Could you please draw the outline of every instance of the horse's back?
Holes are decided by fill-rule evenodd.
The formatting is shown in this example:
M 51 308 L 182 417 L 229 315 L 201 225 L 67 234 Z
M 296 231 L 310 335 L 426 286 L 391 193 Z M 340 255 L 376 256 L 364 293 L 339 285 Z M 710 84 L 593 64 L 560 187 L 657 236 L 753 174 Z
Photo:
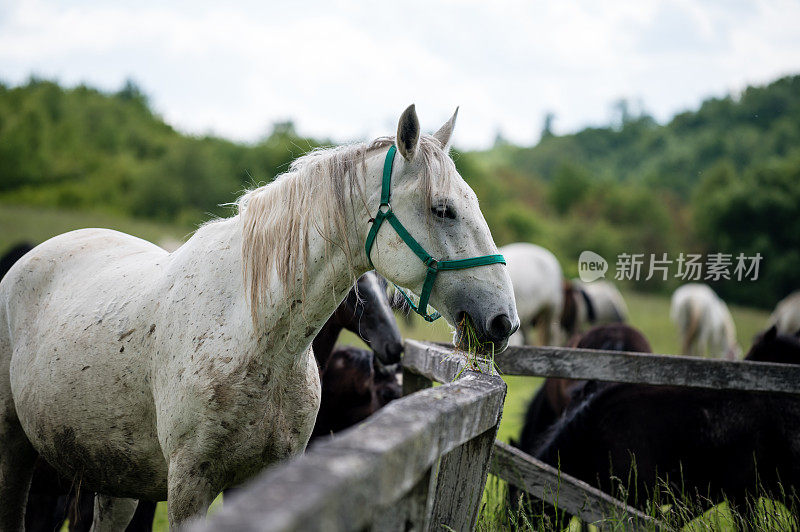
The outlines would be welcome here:
M 21 353 L 34 349 L 40 339 L 55 336 L 78 343 L 92 336 L 89 326 L 115 314 L 121 314 L 121 309 L 144 292 L 157 273 L 157 260 L 168 256 L 164 250 L 143 240 L 120 232 L 104 229 L 82 229 L 56 236 L 35 247 L 14 265 L 0 283 L 0 303 L 7 308 L 5 319 L 14 350 Z M 77 333 L 73 332 L 80 324 L 87 328 Z
M 523 315 L 527 318 L 533 317 L 544 306 L 550 306 L 556 313 L 560 311 L 563 299 L 562 282 L 563 277 L 560 265 L 555 256 L 548 250 L 540 246 L 521 242 L 504 246 L 500 251 L 506 259 L 508 271 L 513 285 L 518 312 L 523 320 Z
M 582 287 L 589 295 L 595 308 L 596 319 L 598 323 L 605 323 L 622 322 L 626 321 L 628 314 L 627 306 L 622 295 L 618 289 L 613 283 L 606 281 L 597 281 L 589 283 L 582 283 Z
M 564 472 L 591 483 L 601 479 L 601 488 L 610 489 L 612 483 L 609 471 L 624 477 L 634 465 L 642 489 L 652 489 L 658 476 L 685 480 L 688 493 L 707 493 L 709 483 L 731 495 L 743 485 L 752 486 L 758 478 L 769 488 L 776 487 L 774 473 L 779 469 L 788 487 L 797 487 L 800 482 L 797 460 L 800 455 L 800 399 L 790 396 L 774 396 L 735 391 L 662 387 L 634 384 L 614 384 L 603 389 L 561 420 L 546 442 L 535 453 L 540 459 L 561 467 Z
M 7 301 L 13 303 L 13 297 L 39 297 L 46 295 L 41 289 L 60 282 L 65 276 L 70 276 L 70 282 L 80 283 L 82 277 L 89 277 L 98 271 L 102 271 L 137 254 L 167 255 L 166 251 L 147 241 L 116 231 L 105 229 L 81 229 L 55 236 L 32 249 L 14 264 L 3 279 L 0 292 Z
M 775 310 L 770 318 L 770 325 L 777 325 L 778 332 L 782 334 L 797 334 L 800 330 L 800 290 L 794 292 L 779 302 Z

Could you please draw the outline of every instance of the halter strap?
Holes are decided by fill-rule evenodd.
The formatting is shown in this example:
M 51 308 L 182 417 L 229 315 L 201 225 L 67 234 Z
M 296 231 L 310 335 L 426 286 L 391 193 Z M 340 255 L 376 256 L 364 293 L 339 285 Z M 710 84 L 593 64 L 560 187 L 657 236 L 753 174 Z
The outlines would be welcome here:
M 380 228 L 384 221 L 388 222 L 406 244 L 420 259 L 428 267 L 418 306 L 410 298 L 400 287 L 393 283 L 396 288 L 415 312 L 429 322 L 435 321 L 441 315 L 436 311 L 429 314 L 427 311 L 429 298 L 436 278 L 440 271 L 457 270 L 493 264 L 507 264 L 502 254 L 487 255 L 465 259 L 438 261 L 433 258 L 406 229 L 395 215 L 390 205 L 391 187 L 391 177 L 396 150 L 393 144 L 388 150 L 384 163 L 381 194 L 381 202 L 377 213 L 374 219 L 370 220 L 372 224 L 365 243 L 365 249 L 370 265 L 374 268 L 371 258 L 371 251 Z

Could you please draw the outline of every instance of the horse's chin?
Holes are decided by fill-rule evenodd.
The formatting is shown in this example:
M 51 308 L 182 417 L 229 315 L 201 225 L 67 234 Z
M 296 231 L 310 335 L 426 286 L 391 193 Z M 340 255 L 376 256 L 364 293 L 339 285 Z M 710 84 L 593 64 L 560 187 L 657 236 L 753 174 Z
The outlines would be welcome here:
M 475 354 L 482 357 L 500 353 L 506 350 L 508 346 L 508 342 L 504 341 L 501 343 L 487 341 L 479 344 L 471 344 L 464 342 L 455 341 L 454 346 L 459 350 Z

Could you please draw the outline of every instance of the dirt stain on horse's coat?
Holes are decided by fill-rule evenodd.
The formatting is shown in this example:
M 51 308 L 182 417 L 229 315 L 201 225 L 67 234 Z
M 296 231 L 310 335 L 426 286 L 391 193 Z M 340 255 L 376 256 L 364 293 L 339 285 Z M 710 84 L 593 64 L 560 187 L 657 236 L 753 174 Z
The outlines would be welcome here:
M 135 333 L 135 329 L 131 329 L 124 333 L 119 336 L 118 341 L 121 341 L 132 334 L 134 331 Z

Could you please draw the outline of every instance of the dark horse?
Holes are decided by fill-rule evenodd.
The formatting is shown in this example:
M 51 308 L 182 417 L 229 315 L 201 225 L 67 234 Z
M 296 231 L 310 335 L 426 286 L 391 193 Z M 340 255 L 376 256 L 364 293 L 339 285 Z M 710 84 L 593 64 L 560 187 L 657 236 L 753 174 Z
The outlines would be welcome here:
M 4 255 L 0 259 L 0 281 L 14 264 L 29 251 L 33 249 L 32 245 L 26 242 L 20 242 L 13 247 L 7 250 Z
M 312 434 L 311 440 L 343 430 L 360 422 L 394 399 L 401 397 L 400 370 L 399 365 L 384 366 L 378 362 L 371 351 L 345 345 L 334 350 L 322 375 L 322 394 L 320 408 Z
M 327 413 L 317 424 L 323 423 L 319 429 L 315 426 L 314 435 L 320 435 L 344 428 L 342 420 L 358 422 L 400 394 L 396 379 L 397 363 L 403 350 L 402 338 L 390 307 L 384 284 L 376 272 L 368 272 L 362 276 L 315 338 L 312 345 L 319 366 L 323 384 L 320 412 Z M 59 529 L 70 512 L 70 531 L 88 531 L 92 523 L 94 494 L 83 492 L 74 500 L 75 487 L 68 480 L 61 478 L 46 462 L 39 460 L 34 474 L 26 510 L 26 530 L 48 532 Z M 140 501 L 135 514 L 126 531 L 150 531 L 156 508 L 156 502 Z M 342 329 L 347 329 L 359 335 L 375 352 L 352 348 L 340 348 L 334 351 L 334 345 Z M 349 381 L 334 386 L 336 376 Z M 335 368 L 325 371 L 331 362 L 336 362 Z M 362 389 L 367 389 L 367 396 L 363 396 Z
M 538 449 L 523 449 L 545 462 L 558 467 L 565 473 L 595 485 L 604 491 L 617 495 L 627 493 L 627 502 L 643 509 L 654 496 L 656 487 L 665 485 L 688 506 L 675 520 L 688 521 L 707 508 L 725 500 L 746 522 L 751 522 L 753 507 L 749 500 L 762 494 L 789 498 L 795 504 L 800 480 L 800 397 L 780 394 L 761 394 L 736 391 L 627 384 L 604 386 L 574 406 L 555 425 Z M 745 360 L 800 364 L 800 339 L 795 336 L 781 336 L 772 328 L 757 339 Z
M 577 393 L 583 395 L 595 390 L 602 384 L 594 382 L 586 389 L 587 381 L 561 378 L 547 378 L 534 396 L 528 406 L 522 431 L 519 442 L 511 442 L 517 447 L 530 450 L 536 448 L 542 436 L 558 419 L 573 400 L 573 396 Z M 641 332 L 631 326 L 623 324 L 610 324 L 593 327 L 582 336 L 572 341 L 570 346 L 577 348 L 648 353 L 652 352 L 650 344 Z

